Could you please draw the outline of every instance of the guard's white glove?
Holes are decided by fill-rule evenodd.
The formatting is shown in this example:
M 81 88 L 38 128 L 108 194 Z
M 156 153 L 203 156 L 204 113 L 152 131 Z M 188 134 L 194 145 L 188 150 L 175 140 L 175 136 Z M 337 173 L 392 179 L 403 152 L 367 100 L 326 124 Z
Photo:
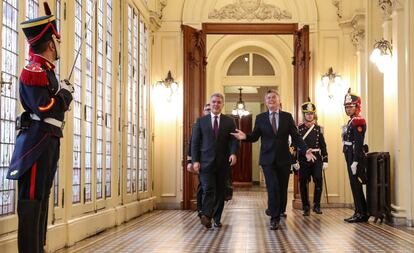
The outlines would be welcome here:
M 70 83 L 69 80 L 65 79 L 63 80 L 61 80 L 59 84 L 60 84 L 60 89 L 64 89 L 70 92 L 70 93 L 74 93 L 74 88 L 73 84 Z
M 355 175 L 357 171 L 357 168 L 358 162 L 353 162 L 351 165 L 351 170 L 353 175 Z
M 323 162 L 323 167 L 322 165 L 323 170 L 327 170 L 328 168 L 328 163 L 327 162 Z
M 293 167 L 295 170 L 299 170 L 300 169 L 300 165 L 299 162 L 295 162 L 297 163 L 293 164 Z

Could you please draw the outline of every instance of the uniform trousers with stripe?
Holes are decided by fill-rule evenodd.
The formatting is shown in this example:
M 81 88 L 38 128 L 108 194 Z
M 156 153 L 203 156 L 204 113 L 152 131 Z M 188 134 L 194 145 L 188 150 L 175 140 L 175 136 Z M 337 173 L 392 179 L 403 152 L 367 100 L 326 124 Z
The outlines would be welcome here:
M 17 209 L 19 221 L 18 232 L 18 244 L 19 252 L 43 252 L 43 247 L 46 243 L 46 238 L 49 198 L 51 189 L 56 171 L 59 158 L 60 139 L 56 137 L 52 136 L 48 146 L 27 172 L 18 180 L 18 205 Z

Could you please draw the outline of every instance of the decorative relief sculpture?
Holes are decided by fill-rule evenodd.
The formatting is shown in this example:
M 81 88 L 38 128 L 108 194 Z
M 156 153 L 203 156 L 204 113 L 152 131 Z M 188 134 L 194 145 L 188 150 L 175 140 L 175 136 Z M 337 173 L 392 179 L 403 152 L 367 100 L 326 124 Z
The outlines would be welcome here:
M 332 0 L 332 4 L 337 8 L 337 15 L 340 20 L 342 17 L 342 0 Z
M 361 45 L 365 37 L 364 22 L 365 16 L 360 14 L 361 15 L 355 15 L 351 22 L 352 27 L 352 31 L 350 34 L 351 43 L 358 49 L 360 50 L 361 49 L 363 45 Z
M 226 5 L 218 10 L 216 9 L 210 12 L 208 17 L 211 19 L 234 19 L 238 20 L 245 19 L 250 20 L 257 19 L 262 20 L 271 19 L 275 19 L 279 20 L 284 19 L 292 19 L 292 14 L 286 10 L 282 10 L 278 7 L 274 5 L 269 4 L 265 4 L 262 0 L 238 0 L 237 3 L 231 4 Z

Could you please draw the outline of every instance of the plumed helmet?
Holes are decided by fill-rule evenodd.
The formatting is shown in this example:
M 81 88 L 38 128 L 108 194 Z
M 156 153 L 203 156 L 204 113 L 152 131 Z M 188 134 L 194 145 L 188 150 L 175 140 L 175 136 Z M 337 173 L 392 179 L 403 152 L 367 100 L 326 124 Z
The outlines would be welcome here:
M 310 98 L 308 96 L 308 101 L 303 103 L 301 106 L 301 109 L 303 113 L 316 113 L 316 106 L 315 104 L 311 102 Z
M 58 33 L 56 23 L 56 19 L 54 15 L 52 15 L 49 7 L 47 3 L 48 2 L 44 2 L 45 11 L 46 15 L 32 19 L 27 20 L 21 23 L 21 27 L 25 35 L 30 46 L 35 46 L 43 42 L 50 40 L 52 35 L 54 35 L 58 38 L 60 38 L 60 34 Z

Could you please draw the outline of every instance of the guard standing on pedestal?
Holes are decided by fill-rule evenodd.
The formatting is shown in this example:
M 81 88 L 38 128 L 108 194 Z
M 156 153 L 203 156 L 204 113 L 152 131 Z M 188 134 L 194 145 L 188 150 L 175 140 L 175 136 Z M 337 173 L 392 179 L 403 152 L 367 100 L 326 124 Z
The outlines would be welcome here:
M 58 82 L 55 75 L 53 62 L 59 59 L 59 52 L 60 36 L 56 28 L 56 19 L 51 13 L 49 7 L 45 2 L 45 16 L 40 17 L 22 22 L 21 26 L 30 46 L 30 62 L 22 70 L 19 80 L 19 96 L 24 112 L 16 120 L 16 128 L 19 132 L 16 139 L 15 149 L 9 167 L 7 178 L 13 180 L 18 180 L 18 202 L 17 206 L 18 224 L 18 252 L 44 252 L 43 246 L 46 242 L 46 238 L 49 196 L 59 157 L 60 140 L 63 136 L 62 132 L 64 125 L 64 115 L 72 100 L 73 86 L 66 80 Z

